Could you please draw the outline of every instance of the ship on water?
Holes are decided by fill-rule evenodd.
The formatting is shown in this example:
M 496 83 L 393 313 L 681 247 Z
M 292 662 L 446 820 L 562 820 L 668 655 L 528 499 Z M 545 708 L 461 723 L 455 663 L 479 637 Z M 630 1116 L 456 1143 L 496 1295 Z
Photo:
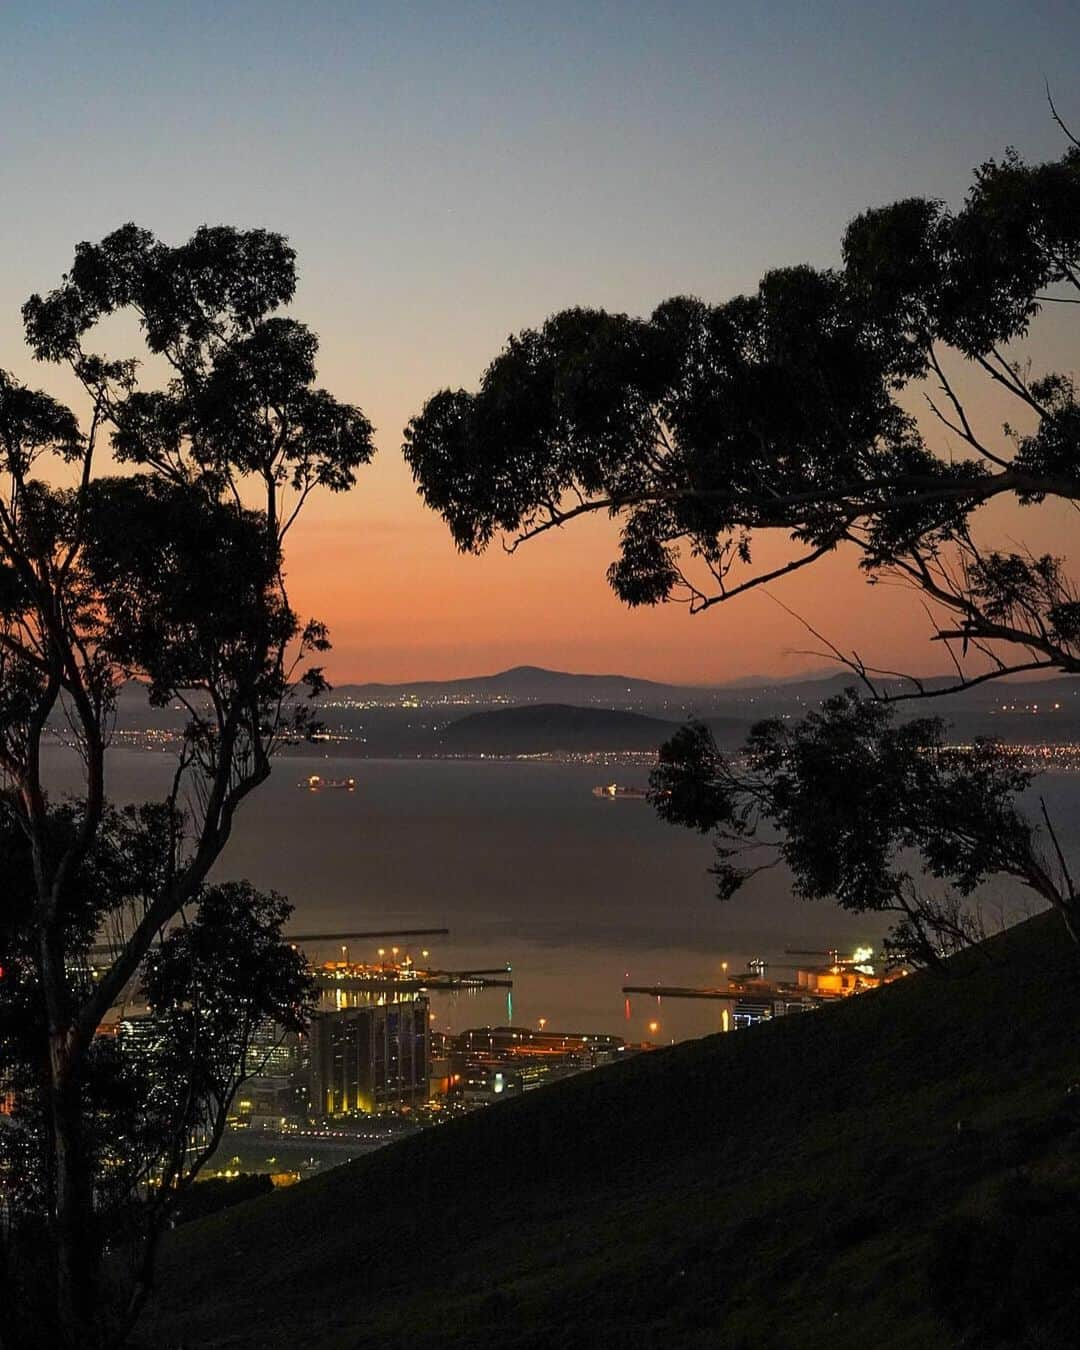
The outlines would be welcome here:
M 640 788 L 621 785 L 616 783 L 597 785 L 592 790 L 593 795 L 598 798 L 611 800 L 618 799 L 644 799 L 648 796 L 646 790 Z
M 334 790 L 355 791 L 356 785 L 356 780 L 352 777 L 340 779 L 324 777 L 315 773 L 297 783 L 298 788 L 312 792 L 317 792 L 325 790 Z

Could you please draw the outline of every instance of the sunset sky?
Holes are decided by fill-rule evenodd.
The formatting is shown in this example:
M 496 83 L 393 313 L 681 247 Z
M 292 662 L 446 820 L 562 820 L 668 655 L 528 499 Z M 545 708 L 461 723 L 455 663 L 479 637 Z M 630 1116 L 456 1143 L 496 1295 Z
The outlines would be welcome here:
M 0 213 L 0 367 L 73 400 L 62 372 L 34 366 L 23 347 L 19 307 L 29 293 L 56 284 L 76 244 L 132 219 L 177 243 L 204 221 L 282 230 L 298 250 L 301 281 L 293 312 L 321 335 L 320 380 L 337 396 L 359 404 L 376 425 L 380 454 L 350 496 L 313 503 L 289 546 L 293 602 L 330 623 L 336 645 L 328 670 L 336 681 L 464 676 L 523 662 L 692 682 L 818 667 L 806 630 L 767 595 L 755 595 L 693 620 L 678 606 L 632 612 L 619 605 L 604 581 L 614 527 L 600 520 L 547 536 L 508 558 L 497 546 L 481 559 L 458 556 L 442 523 L 421 506 L 399 452 L 403 424 L 438 387 L 473 384 L 510 333 L 572 303 L 645 313 L 671 294 L 691 292 L 713 302 L 754 287 L 765 268 L 799 261 L 835 265 L 844 223 L 864 207 L 915 194 L 960 201 L 974 165 L 1014 144 L 1027 159 L 1057 157 L 1064 145 L 1044 102 L 1048 80 L 1064 116 L 1079 126 L 1080 7 L 1073 3 L 651 3 L 230 3 L 5 3 L 0 56 L 3 209 Z M 843 556 L 777 589 L 776 595 L 835 641 L 885 665 L 940 670 L 920 607 L 867 588 Z M 1053 314 L 1036 355 L 1064 360 L 1064 320 Z M 1075 515 L 1045 508 L 1051 545 L 1075 531 Z M 1030 523 L 1002 511 L 991 524 L 1008 544 Z M 1005 411 L 989 404 L 980 409 L 993 424 Z

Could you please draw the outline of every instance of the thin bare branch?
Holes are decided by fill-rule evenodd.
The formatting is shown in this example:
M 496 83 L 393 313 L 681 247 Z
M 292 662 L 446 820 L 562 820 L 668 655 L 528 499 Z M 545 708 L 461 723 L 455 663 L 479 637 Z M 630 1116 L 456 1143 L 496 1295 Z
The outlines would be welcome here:
M 1062 119 L 1058 112 L 1047 79 L 1045 83 L 1046 95 L 1053 120 L 1073 146 L 1080 149 L 1080 143 Z

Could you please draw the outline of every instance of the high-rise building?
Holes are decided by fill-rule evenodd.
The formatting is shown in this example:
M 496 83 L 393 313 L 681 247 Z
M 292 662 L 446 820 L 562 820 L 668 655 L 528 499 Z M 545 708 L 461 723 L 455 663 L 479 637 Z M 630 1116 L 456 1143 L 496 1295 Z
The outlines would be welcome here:
M 246 1065 L 246 1073 L 251 1076 L 293 1078 L 305 1073 L 307 1048 L 304 1037 L 292 1030 L 287 1031 L 272 1021 L 264 1020 L 250 1034 Z
M 428 1096 L 429 1032 L 428 998 L 418 993 L 387 1002 L 374 1002 L 315 1014 L 310 1027 L 310 1109 L 313 1116 L 322 1118 L 422 1103 Z

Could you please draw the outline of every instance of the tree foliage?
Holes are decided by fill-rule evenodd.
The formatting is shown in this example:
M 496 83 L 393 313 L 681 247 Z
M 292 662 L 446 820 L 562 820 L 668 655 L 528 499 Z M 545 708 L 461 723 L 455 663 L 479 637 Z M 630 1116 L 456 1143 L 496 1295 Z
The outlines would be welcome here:
M 176 248 L 129 224 L 95 244 L 82 243 L 58 288 L 23 307 L 28 342 L 39 360 L 66 365 L 84 389 L 86 419 L 0 372 L 0 753 L 5 821 L 26 851 L 26 866 L 0 902 L 0 934 L 15 953 L 0 991 L 0 1016 L 39 1032 L 30 1073 L 43 1132 L 57 1344 L 95 1346 L 117 1332 L 106 1330 L 93 1085 L 105 1054 L 98 1031 L 111 1007 L 140 979 L 161 996 L 177 1058 L 172 1067 L 200 1112 L 225 1099 L 225 1065 L 182 1060 L 194 1037 L 235 1060 L 235 1036 L 220 1021 L 207 984 L 183 986 L 198 975 L 204 938 L 214 980 L 229 989 L 238 1011 L 293 1007 L 292 958 L 279 951 L 280 905 L 246 889 L 207 888 L 243 800 L 267 778 L 275 749 L 313 727 L 310 698 L 326 686 L 316 660 L 329 644 L 322 623 L 301 620 L 289 604 L 284 571 L 284 538 L 313 490 L 346 491 L 373 454 L 372 429 L 362 412 L 315 386 L 317 339 L 303 324 L 279 312 L 296 291 L 295 255 L 282 235 L 205 226 Z M 120 814 L 108 805 L 106 758 L 118 689 L 131 678 L 145 683 L 152 703 L 187 708 L 171 786 L 163 800 Z M 85 790 L 70 802 L 51 796 L 43 748 L 58 738 L 81 757 Z M 119 313 L 135 317 L 146 360 L 92 350 L 99 323 Z M 81 979 L 82 954 L 95 935 L 108 941 L 100 979 Z M 187 1119 L 177 1103 L 162 1100 L 154 1128 L 182 1137 Z M 228 984 L 229 927 L 250 946 Z M 140 1106 L 143 1131 L 150 1130 L 150 1095 Z
M 278 896 L 260 894 L 246 882 L 204 886 L 185 917 L 146 957 L 132 1001 L 147 1008 L 129 1021 L 118 1015 L 109 1032 L 93 1038 L 79 1076 L 82 1157 L 94 1198 L 91 1214 L 93 1245 L 102 1262 L 94 1332 L 105 1343 L 122 1343 L 152 1282 L 158 1241 L 202 1167 L 219 1144 L 235 1094 L 251 1071 L 256 1033 L 282 1035 L 303 1029 L 311 1007 L 312 985 L 303 957 L 280 937 L 291 907 Z M 0 1283 L 5 1295 L 0 1316 L 0 1343 L 30 1347 L 56 1345 L 66 1334 L 53 1297 L 56 1252 L 48 1238 L 57 1195 L 48 1087 L 41 1076 L 49 1036 L 28 928 L 9 924 L 0 938 L 0 1075 L 14 1103 L 0 1134 Z M 109 811 L 77 880 L 82 930 L 66 935 L 66 969 L 71 998 L 86 998 L 97 969 L 91 943 L 99 928 L 123 921 L 123 910 L 154 884 L 145 851 L 157 835 L 145 833 L 147 810 Z M 25 839 L 8 818 L 4 823 L 6 876 L 26 883 L 30 863 Z
M 481 550 L 502 532 L 514 547 L 541 533 L 598 512 L 621 522 L 620 548 L 607 577 L 629 606 L 681 600 L 698 612 L 813 564 L 842 546 L 854 549 L 868 578 L 898 580 L 918 591 L 955 672 L 946 692 L 1023 669 L 1080 673 L 1080 596 L 1065 560 L 1037 546 L 997 548 L 979 536 L 979 508 L 1001 497 L 1030 509 L 1051 498 L 1080 505 L 1080 403 L 1071 373 L 1033 373 L 1014 353 L 1045 306 L 1080 304 L 1080 145 L 1072 137 L 1056 161 L 1030 166 L 1012 151 L 980 166 L 961 209 L 917 197 L 865 212 L 848 225 L 839 268 L 790 267 L 766 273 L 755 292 L 716 305 L 681 296 L 665 301 L 646 319 L 575 308 L 513 338 L 485 371 L 476 392 L 442 390 L 407 426 L 404 452 L 427 503 L 443 514 L 460 549 Z M 702 726 L 683 730 L 663 749 L 653 797 L 665 818 L 717 836 L 719 892 L 729 896 L 749 875 L 745 852 L 771 842 L 805 897 L 833 896 L 849 908 L 898 910 L 904 944 L 927 959 L 975 931 L 963 898 L 991 873 L 1013 877 L 1059 908 L 1076 935 L 1075 896 L 1057 850 L 1049 865 L 1014 799 L 1027 782 L 991 744 L 950 750 L 936 719 L 895 726 L 881 710 L 847 696 L 795 726 L 768 722 L 756 728 L 741 759 L 722 755 Z M 973 375 L 1013 404 L 1015 422 L 990 435 L 960 396 Z M 875 677 L 887 674 L 824 639 L 877 699 L 890 698 Z M 781 533 L 790 543 L 788 560 L 764 570 L 756 563 L 761 532 Z M 912 674 L 899 698 L 937 693 Z M 911 412 L 913 394 L 927 400 L 929 432 Z M 933 895 L 922 884 L 923 875 L 953 888 Z
M 1048 820 L 1041 827 L 1024 813 L 1017 800 L 1033 779 L 1001 745 L 985 739 L 966 746 L 950 745 L 942 718 L 920 718 L 898 723 L 892 708 L 848 690 L 797 721 L 773 719 L 756 724 L 738 754 L 722 753 L 707 726 L 693 722 L 663 746 L 651 779 L 651 798 L 662 819 L 713 836 L 717 857 L 713 870 L 719 898 L 729 899 L 756 873 L 781 861 L 790 869 L 794 895 L 807 900 L 832 899 L 847 911 L 897 914 L 891 947 L 911 961 L 933 965 L 979 932 L 979 923 L 965 904 L 989 879 L 1010 878 L 1059 911 L 1075 940 L 1080 930 L 1078 898 Z
M 460 548 L 481 550 L 500 532 L 520 541 L 593 512 L 621 521 L 621 549 L 608 574 L 616 593 L 631 606 L 681 599 L 698 611 L 813 563 L 843 544 L 855 547 L 868 574 L 897 576 L 922 591 L 934 614 L 935 633 L 955 657 L 958 684 L 1015 668 L 1080 671 L 1080 603 L 1060 559 L 1033 550 L 987 550 L 972 533 L 979 506 L 1005 495 L 1025 505 L 1080 498 L 1080 405 L 1072 376 L 1052 371 L 1035 378 L 1011 353 L 1046 303 L 1076 303 L 1080 289 L 1080 149 L 1072 145 L 1058 161 L 1030 166 L 1013 153 L 980 166 L 963 207 L 954 213 L 937 201 L 910 199 L 864 213 L 845 232 L 841 269 L 788 268 L 766 273 L 755 293 L 715 305 L 682 296 L 663 302 L 647 320 L 577 308 L 513 337 L 484 374 L 478 390 L 437 392 L 407 427 L 404 452 L 427 502 L 444 515 Z M 967 367 L 1013 401 L 1017 424 L 989 436 L 961 402 L 957 372 Z M 759 532 L 781 531 L 792 543 L 790 560 L 765 572 L 754 568 Z M 949 449 L 919 428 L 907 396 L 922 390 Z

